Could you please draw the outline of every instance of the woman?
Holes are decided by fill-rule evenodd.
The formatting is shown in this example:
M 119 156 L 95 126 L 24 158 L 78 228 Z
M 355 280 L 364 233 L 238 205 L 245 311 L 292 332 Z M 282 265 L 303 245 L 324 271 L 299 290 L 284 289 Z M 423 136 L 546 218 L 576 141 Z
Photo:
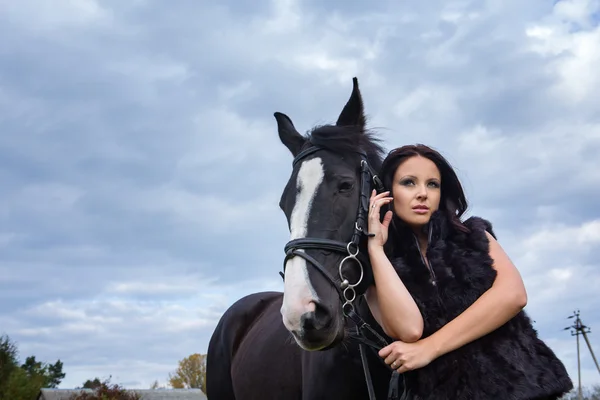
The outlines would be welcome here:
M 557 399 L 573 387 L 564 365 L 538 337 L 523 309 L 527 302 L 527 296 L 521 276 L 496 240 L 490 222 L 473 216 L 462 223 L 460 219 L 468 206 L 458 178 L 450 165 L 438 152 L 424 145 L 412 145 L 399 148 L 389 153 L 382 166 L 380 176 L 391 193 L 372 194 L 370 201 L 369 230 L 376 235 L 369 239 L 369 252 L 376 284 L 367 291 L 367 301 L 375 317 L 389 336 L 398 340 L 381 350 L 379 354 L 385 362 L 404 376 L 405 390 L 402 398 L 408 400 L 431 399 L 442 400 L 491 399 L 514 400 L 537 399 Z M 381 209 L 387 209 L 382 220 Z

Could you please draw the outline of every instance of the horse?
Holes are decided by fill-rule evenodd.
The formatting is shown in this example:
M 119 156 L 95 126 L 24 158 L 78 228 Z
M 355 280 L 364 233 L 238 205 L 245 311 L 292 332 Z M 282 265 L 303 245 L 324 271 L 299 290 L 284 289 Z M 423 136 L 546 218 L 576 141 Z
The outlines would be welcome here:
M 209 400 L 295 399 L 299 400 L 342 399 L 347 400 L 396 398 L 403 387 L 397 372 L 390 369 L 377 354 L 377 350 L 391 341 L 372 315 L 364 297 L 365 291 L 374 281 L 366 245 L 368 204 L 372 189 L 384 190 L 376 174 L 382 163 L 383 149 L 374 134 L 367 130 L 363 102 L 357 78 L 353 77 L 352 92 L 334 124 L 314 127 L 305 137 L 300 134 L 289 117 L 281 112 L 274 112 L 280 140 L 294 156 L 291 174 L 281 196 L 279 206 L 286 216 L 291 238 L 285 246 L 282 277 L 284 281 L 284 293 L 274 291 L 254 293 L 237 300 L 222 315 L 210 339 L 207 352 L 206 395 Z

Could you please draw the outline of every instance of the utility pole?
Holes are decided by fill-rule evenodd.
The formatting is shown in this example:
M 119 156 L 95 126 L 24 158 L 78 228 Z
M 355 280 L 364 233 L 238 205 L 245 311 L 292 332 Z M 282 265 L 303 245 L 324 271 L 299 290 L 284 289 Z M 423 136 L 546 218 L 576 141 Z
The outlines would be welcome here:
M 583 336 L 595 364 L 600 374 L 600 367 L 594 353 L 586 333 L 591 333 L 590 328 L 583 324 L 580 318 L 580 311 L 574 311 L 573 315 L 569 316 L 568 319 L 575 318 L 574 325 L 564 328 L 565 331 L 571 329 L 571 335 L 576 336 L 577 350 L 578 376 L 579 385 L 578 386 L 578 399 L 582 400 L 583 398 L 582 394 L 581 377 L 580 344 L 579 339 L 579 335 Z

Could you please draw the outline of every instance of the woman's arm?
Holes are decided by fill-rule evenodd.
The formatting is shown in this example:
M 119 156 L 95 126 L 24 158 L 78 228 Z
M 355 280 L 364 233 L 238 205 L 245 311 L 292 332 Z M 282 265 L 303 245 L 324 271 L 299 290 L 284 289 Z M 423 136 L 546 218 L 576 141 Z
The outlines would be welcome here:
M 503 325 L 519 313 L 527 305 L 527 294 L 520 274 L 500 245 L 490 234 L 486 232 L 489 242 L 489 254 L 494 261 L 493 266 L 497 272 L 497 276 L 491 288 L 486 291 L 483 295 L 461 314 L 426 339 L 432 346 L 435 353 L 435 358 L 456 349 L 489 333 Z
M 421 338 L 423 330 L 423 319 L 417 305 L 387 258 L 382 246 L 369 245 L 369 254 L 374 275 L 375 285 L 368 289 L 365 296 L 370 309 L 374 317 L 382 327 L 385 333 L 392 338 L 406 342 L 415 342 Z

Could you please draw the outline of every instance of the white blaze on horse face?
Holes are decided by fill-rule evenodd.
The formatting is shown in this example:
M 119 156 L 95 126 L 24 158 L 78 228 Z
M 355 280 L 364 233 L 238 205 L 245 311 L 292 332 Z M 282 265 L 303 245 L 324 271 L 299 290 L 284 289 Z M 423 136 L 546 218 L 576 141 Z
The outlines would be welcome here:
M 299 332 L 301 317 L 304 313 L 315 310 L 313 302 L 318 300 L 317 295 L 309 280 L 306 262 L 303 257 L 294 257 L 287 261 L 285 272 L 283 305 L 281 311 L 285 328 Z M 292 213 L 290 222 L 291 240 L 306 237 L 307 233 L 307 227 L 313 201 L 324 176 L 324 169 L 320 158 L 315 158 L 302 162 L 297 178 L 296 184 L 299 191 Z

